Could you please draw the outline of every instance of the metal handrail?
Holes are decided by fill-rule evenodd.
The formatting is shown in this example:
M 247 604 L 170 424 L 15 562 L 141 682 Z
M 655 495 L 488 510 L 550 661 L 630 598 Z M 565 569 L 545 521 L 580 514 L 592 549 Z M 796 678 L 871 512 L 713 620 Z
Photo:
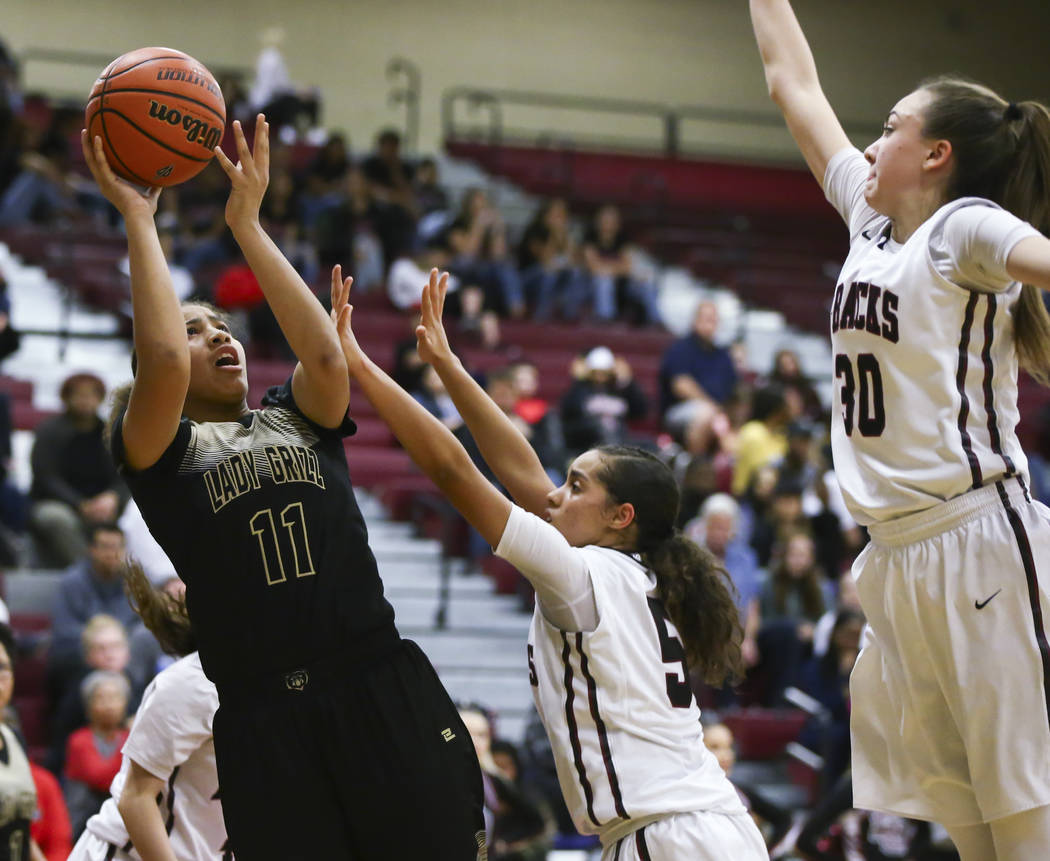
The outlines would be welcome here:
M 441 102 L 441 119 L 444 138 L 448 140 L 457 138 L 457 106 L 462 105 L 474 113 L 484 107 L 491 118 L 486 128 L 485 142 L 494 145 L 502 144 L 506 133 L 505 105 L 573 110 L 626 116 L 655 118 L 660 121 L 662 131 L 657 149 L 666 157 L 677 157 L 681 148 L 681 128 L 683 121 L 694 120 L 729 125 L 744 125 L 766 128 L 784 129 L 784 121 L 779 112 L 716 107 L 701 105 L 675 105 L 654 101 L 498 88 L 482 88 L 462 85 L 445 89 Z M 871 134 L 877 127 L 876 123 L 851 121 L 843 122 L 844 130 L 861 136 Z

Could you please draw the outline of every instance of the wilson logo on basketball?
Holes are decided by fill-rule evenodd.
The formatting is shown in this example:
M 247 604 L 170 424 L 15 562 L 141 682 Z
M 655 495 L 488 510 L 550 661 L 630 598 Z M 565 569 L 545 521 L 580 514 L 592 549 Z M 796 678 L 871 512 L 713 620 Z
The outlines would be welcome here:
M 181 126 L 186 133 L 186 140 L 191 143 L 197 143 L 206 149 L 210 151 L 218 144 L 222 133 L 221 128 L 209 124 L 202 120 L 151 99 L 149 110 L 149 116 L 172 126 Z
M 173 165 L 170 164 L 165 166 L 158 169 L 155 173 L 155 175 L 161 177 L 165 177 L 170 176 L 173 171 Z

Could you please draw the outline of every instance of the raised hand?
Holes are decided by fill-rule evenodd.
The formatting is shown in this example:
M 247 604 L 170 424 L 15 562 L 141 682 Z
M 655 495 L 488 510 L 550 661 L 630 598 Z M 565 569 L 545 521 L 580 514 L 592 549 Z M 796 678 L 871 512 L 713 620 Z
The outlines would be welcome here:
M 216 159 L 231 180 L 232 187 L 225 211 L 226 222 L 232 228 L 258 222 L 261 203 L 269 182 L 269 160 L 270 156 L 268 128 L 264 115 L 260 113 L 256 120 L 253 150 L 249 150 L 242 126 L 236 119 L 232 124 L 238 159 L 236 166 L 217 145 L 215 149 Z
M 93 141 L 89 141 L 87 131 L 82 129 L 81 134 L 82 151 L 89 169 L 104 196 L 114 205 L 125 219 L 134 214 L 145 214 L 151 217 L 156 211 L 161 188 L 157 187 L 143 190 L 117 177 L 109 165 L 104 153 L 101 137 L 96 135 Z
M 337 264 L 333 267 L 331 279 L 331 318 L 336 328 L 350 375 L 354 376 L 366 358 L 357 341 L 352 329 L 351 321 L 353 306 L 348 303 L 350 291 L 353 281 L 352 277 L 342 278 L 341 266 Z
M 431 269 L 428 283 L 423 288 L 421 304 L 421 321 L 415 331 L 417 339 L 417 352 L 423 361 L 431 364 L 450 358 L 452 353 L 442 321 L 444 303 L 447 292 L 449 276 L 447 272 L 439 273 L 437 269 Z

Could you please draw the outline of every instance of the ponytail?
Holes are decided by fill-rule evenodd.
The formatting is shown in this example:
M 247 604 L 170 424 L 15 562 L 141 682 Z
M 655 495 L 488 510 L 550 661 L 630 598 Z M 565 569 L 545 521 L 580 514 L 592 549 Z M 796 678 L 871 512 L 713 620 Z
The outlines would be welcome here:
M 1045 235 L 1050 235 L 1050 110 L 1037 101 L 1008 102 L 987 87 L 954 77 L 940 77 L 923 82 L 919 88 L 931 93 L 931 102 L 926 106 L 922 133 L 924 137 L 947 140 L 952 144 L 955 166 L 947 193 L 948 200 L 971 196 L 989 199 L 1030 224 Z M 1020 365 L 1044 385 L 1050 385 L 1050 317 L 1042 300 L 1041 290 L 1033 285 L 1023 285 L 1020 299 L 1014 311 L 1015 341 Z
M 679 505 L 679 490 L 671 469 L 652 453 L 631 446 L 603 446 L 597 449 L 604 462 L 597 475 L 615 504 L 630 503 L 634 508 L 635 548 L 644 563 L 656 576 L 658 594 L 683 643 L 688 666 L 698 671 L 706 683 L 717 685 L 743 677 L 741 647 L 743 632 L 734 598 L 735 592 L 728 574 L 710 553 L 675 530 Z
M 139 564 L 131 562 L 124 568 L 125 589 L 129 602 L 150 632 L 155 636 L 166 653 L 179 657 L 189 654 L 197 650 L 197 642 L 186 609 L 184 599 L 176 599 L 166 592 L 154 588 Z
M 714 686 L 738 682 L 745 675 L 740 648 L 744 634 L 735 600 L 736 591 L 727 572 L 711 553 L 676 531 L 672 536 L 642 555 L 642 561 L 656 574 L 658 594 L 683 643 L 688 667 L 697 671 L 705 682 Z

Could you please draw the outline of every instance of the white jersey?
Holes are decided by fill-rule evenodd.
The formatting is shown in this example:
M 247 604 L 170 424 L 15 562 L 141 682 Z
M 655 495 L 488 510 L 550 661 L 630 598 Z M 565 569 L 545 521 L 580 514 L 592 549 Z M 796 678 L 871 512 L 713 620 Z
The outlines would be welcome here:
M 870 168 L 859 150 L 842 150 L 829 161 L 824 185 L 827 196 L 849 225 L 851 246 L 833 297 L 831 321 L 835 382 L 832 440 L 835 470 L 851 515 L 865 525 L 914 513 L 1006 476 L 1026 477 L 1027 463 L 1016 436 L 1018 367 L 1013 330 L 1013 312 L 1022 288 L 1005 274 L 1005 260 L 1016 242 L 1039 232 L 985 199 L 965 198 L 948 203 L 927 219 L 903 245 L 892 241 L 890 220 L 868 207 L 862 193 Z
M 167 784 L 158 801 L 175 857 L 183 861 L 230 861 L 234 856 L 228 848 L 219 795 L 212 731 L 213 718 L 219 704 L 215 687 L 204 675 L 198 654 L 193 653 L 176 662 L 156 676 L 146 689 L 128 738 L 124 745 L 122 766 L 111 785 L 111 797 L 87 823 L 87 833 L 121 850 L 114 858 L 140 859 L 129 843 L 129 836 L 117 807 L 131 760 Z
M 515 506 L 497 551 L 527 574 L 546 557 L 552 544 L 581 556 L 589 573 L 599 620 L 593 632 L 568 632 L 549 623 L 538 606 L 534 614 L 527 649 L 534 700 L 551 743 L 561 788 L 577 829 L 584 834 L 598 834 L 605 846 L 667 814 L 706 811 L 731 814 L 745 813 L 736 792 L 704 744 L 699 710 L 689 684 L 682 645 L 656 596 L 655 577 L 633 557 L 616 550 L 592 546 L 571 549 L 553 526 Z

